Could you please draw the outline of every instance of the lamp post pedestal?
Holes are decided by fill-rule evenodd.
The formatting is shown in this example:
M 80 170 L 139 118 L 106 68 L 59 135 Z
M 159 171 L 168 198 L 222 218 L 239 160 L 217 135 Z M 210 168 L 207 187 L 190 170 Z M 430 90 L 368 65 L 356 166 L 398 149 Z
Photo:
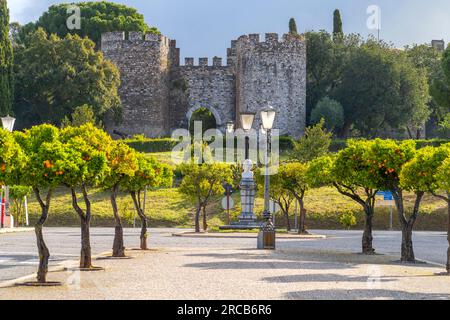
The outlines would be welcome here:
M 267 137 L 267 146 L 265 154 L 265 179 L 264 202 L 264 210 L 263 217 L 265 221 L 261 226 L 260 231 L 258 235 L 258 239 L 257 248 L 261 250 L 276 250 L 276 232 L 275 227 L 273 223 L 272 215 L 270 211 L 270 173 L 269 166 L 271 150 L 271 129 L 268 129 L 266 139 Z
M 275 250 L 276 248 L 276 233 L 275 228 L 272 222 L 272 218 L 270 214 L 270 212 L 268 217 L 261 227 L 261 229 L 258 235 L 258 244 L 257 248 L 261 250 Z

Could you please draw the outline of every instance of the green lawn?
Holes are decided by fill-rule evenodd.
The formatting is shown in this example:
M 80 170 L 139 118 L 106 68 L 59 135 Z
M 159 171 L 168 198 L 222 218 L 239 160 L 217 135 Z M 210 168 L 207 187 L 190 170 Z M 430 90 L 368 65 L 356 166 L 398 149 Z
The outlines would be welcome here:
M 184 226 L 190 223 L 191 210 L 192 208 L 175 189 L 164 189 L 166 190 L 149 191 L 147 195 L 147 213 L 149 217 L 151 225 L 155 227 L 170 226 Z M 72 208 L 70 195 L 66 188 L 60 188 L 56 190 L 51 206 L 50 213 L 47 225 L 52 226 L 76 226 L 79 222 L 78 217 Z M 109 197 L 109 193 L 101 190 L 90 190 L 93 214 L 91 226 L 114 226 L 113 216 Z M 118 206 L 125 224 L 129 226 L 133 224 L 134 219 L 136 216 L 132 199 L 128 194 L 121 193 L 118 198 Z M 29 209 L 32 221 L 36 221 L 39 213 L 40 207 L 32 196 L 29 202 Z M 79 204 L 83 204 L 81 198 Z

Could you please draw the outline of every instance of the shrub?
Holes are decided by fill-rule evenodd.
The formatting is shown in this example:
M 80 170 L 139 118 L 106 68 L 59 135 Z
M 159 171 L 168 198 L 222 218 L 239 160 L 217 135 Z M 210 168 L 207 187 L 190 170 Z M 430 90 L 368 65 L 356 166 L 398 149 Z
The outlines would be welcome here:
M 148 139 L 141 136 L 136 136 L 132 139 L 125 140 L 125 143 L 132 148 L 139 152 L 150 153 L 164 152 L 168 152 L 172 151 L 175 146 L 180 142 L 170 138 L 152 139 Z
M 346 212 L 340 215 L 339 220 L 339 221 L 342 225 L 342 226 L 348 230 L 349 230 L 357 224 L 357 220 L 353 212 L 349 211 L 351 212 Z
M 316 124 L 320 123 L 321 119 L 324 119 L 325 123 L 324 125 L 327 130 L 331 131 L 338 130 L 342 128 L 344 124 L 344 109 L 340 103 L 327 97 L 325 97 L 318 102 L 316 106 L 312 111 L 311 116 L 311 123 Z

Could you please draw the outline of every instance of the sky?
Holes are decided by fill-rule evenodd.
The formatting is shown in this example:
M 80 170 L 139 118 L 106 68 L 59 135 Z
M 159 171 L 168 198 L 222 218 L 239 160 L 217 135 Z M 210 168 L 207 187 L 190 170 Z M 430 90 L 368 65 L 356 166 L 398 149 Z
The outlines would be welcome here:
M 368 22 L 379 21 L 372 13 L 367 13 L 368 8 L 374 5 L 379 8 L 380 34 L 382 38 L 400 48 L 406 45 L 416 43 L 430 43 L 432 39 L 450 40 L 450 1 L 445 0 L 289 0 L 117 0 L 113 1 L 134 7 L 140 11 L 149 25 L 155 26 L 165 35 L 172 39 L 176 39 L 183 57 L 202 57 L 225 56 L 231 40 L 245 34 L 275 32 L 281 34 L 288 30 L 288 22 L 291 17 L 295 17 L 299 32 L 314 30 L 332 30 L 332 15 L 335 8 L 341 9 L 345 33 L 359 33 L 364 36 L 379 33 L 368 28 Z M 71 2 L 56 0 L 7 0 L 10 9 L 11 21 L 25 23 L 36 20 L 52 4 Z

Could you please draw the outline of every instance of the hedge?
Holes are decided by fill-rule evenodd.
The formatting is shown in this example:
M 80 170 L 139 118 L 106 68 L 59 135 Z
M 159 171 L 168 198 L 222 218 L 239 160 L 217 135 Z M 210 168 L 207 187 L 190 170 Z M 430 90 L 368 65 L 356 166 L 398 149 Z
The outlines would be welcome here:
M 172 151 L 175 146 L 180 142 L 169 138 L 161 138 L 159 139 L 131 139 L 125 140 L 126 143 L 137 151 L 140 152 L 147 153 L 168 152 Z
M 175 146 L 180 142 L 170 138 L 150 139 L 146 139 L 139 138 L 137 139 L 130 139 L 125 141 L 129 146 L 140 152 L 149 153 L 164 152 L 168 152 L 172 151 Z M 450 143 L 450 139 L 432 139 L 430 140 L 416 140 L 417 148 L 422 148 L 428 146 L 432 146 L 437 147 L 441 145 L 446 143 Z M 292 150 L 294 146 L 295 141 L 292 137 L 282 136 L 279 139 L 279 147 L 281 152 Z M 336 139 L 332 141 L 330 148 L 330 152 L 337 152 L 347 147 L 347 140 L 343 139 Z M 224 147 L 226 144 L 224 141 Z

